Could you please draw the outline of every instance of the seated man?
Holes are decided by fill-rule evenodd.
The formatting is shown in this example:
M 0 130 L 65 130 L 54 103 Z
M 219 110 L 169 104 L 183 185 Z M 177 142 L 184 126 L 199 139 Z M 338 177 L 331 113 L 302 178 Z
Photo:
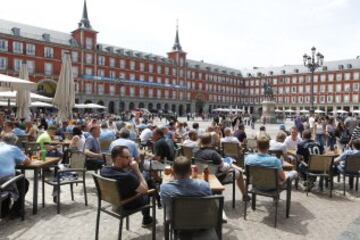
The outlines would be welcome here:
M 296 151 L 297 150 L 297 146 L 301 141 L 302 140 L 299 135 L 296 127 L 292 127 L 290 132 L 290 136 L 287 136 L 285 140 L 285 144 L 287 145 L 287 149 L 290 150 Z
M 156 127 L 153 125 L 149 125 L 144 129 L 143 129 L 139 137 L 140 139 L 141 145 L 144 146 L 148 145 L 149 142 L 152 137 L 152 130 Z
M 115 146 L 126 146 L 130 152 L 131 155 L 133 159 L 139 163 L 140 159 L 140 156 L 137 144 L 133 141 L 129 139 L 130 135 L 130 131 L 124 127 L 119 132 L 119 139 L 116 140 L 111 143 L 109 148 L 110 152 Z
M 106 123 L 105 121 L 101 123 L 101 130 L 99 139 L 100 143 L 102 141 L 114 141 L 116 138 L 115 132 L 114 131 L 109 129 L 108 126 L 107 121 Z
M 277 135 L 275 140 L 270 140 L 270 151 L 280 151 L 282 152 L 282 156 L 284 160 L 287 160 L 288 158 L 287 151 L 287 147 L 285 143 L 284 142 L 286 138 L 287 137 L 285 132 L 281 131 L 277 133 Z
M 206 133 L 201 136 L 200 148 L 194 155 L 195 159 L 203 160 L 204 161 L 208 161 L 217 166 L 217 174 L 225 174 L 224 179 L 218 179 L 222 182 L 228 182 L 233 177 L 233 173 L 235 170 L 235 176 L 238 187 L 243 195 L 243 201 L 248 201 L 249 197 L 245 191 L 244 181 L 242 171 L 242 169 L 232 164 L 232 159 L 230 158 L 223 159 L 221 155 L 212 147 L 211 142 L 211 137 L 210 133 Z
M 139 169 L 139 166 L 137 162 L 132 160 L 132 158 L 128 149 L 126 146 L 115 146 L 111 152 L 111 157 L 113 162 L 113 166 L 109 167 L 107 166 L 101 169 L 100 173 L 103 177 L 115 179 L 118 184 L 118 189 L 120 194 L 123 199 L 127 199 L 135 196 L 144 194 L 124 205 L 123 204 L 123 208 L 127 210 L 137 209 L 149 203 L 149 198 L 145 195 L 148 190 L 148 186 L 144 178 Z M 151 224 L 153 220 L 150 214 L 149 208 L 142 211 L 143 215 L 143 219 L 142 223 L 144 227 Z
M 282 167 L 282 163 L 281 160 L 274 156 L 269 155 L 268 153 L 270 145 L 269 140 L 266 136 L 261 138 L 257 139 L 258 151 L 259 152 L 254 154 L 248 155 L 245 159 L 245 165 L 256 166 L 271 168 L 274 168 L 278 170 L 278 175 L 280 184 L 281 184 L 285 183 L 288 178 L 291 180 L 295 179 L 297 177 L 297 173 L 296 171 L 284 172 Z
M 100 127 L 97 125 L 93 125 L 90 129 L 90 135 L 86 140 L 85 142 L 84 153 L 86 156 L 86 165 L 87 169 L 91 170 L 95 170 L 99 169 L 103 166 L 104 162 L 103 155 L 101 154 L 101 150 L 99 141 L 100 131 Z
M 352 148 L 354 149 L 350 149 L 345 151 L 338 157 L 334 160 L 334 164 L 339 172 L 342 173 L 344 172 L 345 164 L 348 158 L 348 157 L 353 156 L 360 157 L 360 139 L 358 138 L 352 141 Z M 353 177 L 350 177 L 349 179 L 349 183 L 351 190 L 353 187 Z
M 189 139 L 187 139 L 183 142 L 183 146 L 194 148 L 198 148 L 198 135 L 196 131 L 195 130 L 191 130 L 188 135 L 189 135 Z
M 303 159 L 300 159 L 299 167 L 299 171 L 302 177 L 305 179 L 307 166 L 308 161 L 309 163 L 310 155 L 319 155 L 323 154 L 324 149 L 323 148 L 319 143 L 311 139 L 312 134 L 311 134 L 311 130 L 307 129 L 303 131 L 303 140 L 298 144 L 297 149 L 297 155 L 298 155 Z
M 56 126 L 52 125 L 50 126 L 49 126 L 47 130 L 38 136 L 36 143 L 38 143 L 39 144 L 42 151 L 44 150 L 47 152 L 47 156 L 54 157 L 58 157 L 62 156 L 62 154 L 58 149 L 62 147 L 59 145 L 53 145 L 49 144 L 53 141 L 56 131 Z
M 16 173 L 15 170 L 16 165 L 19 164 L 27 165 L 31 163 L 31 160 L 27 158 L 21 150 L 17 147 L 9 144 L 9 142 L 13 142 L 15 137 L 12 133 L 8 133 L 3 135 L 2 140 L 0 143 L 0 185 L 14 177 Z M 15 201 L 13 206 L 10 211 L 12 216 L 21 216 L 21 200 L 16 189 L 13 196 Z M 10 199 L 6 199 L 2 204 L 1 209 L 2 217 L 9 213 Z M 25 186 L 21 186 L 22 182 L 17 182 L 17 188 L 24 188 L 26 194 L 28 188 L 29 182 L 25 179 Z
M 221 143 L 225 142 L 229 142 L 238 143 L 240 146 L 240 142 L 234 135 L 233 137 L 232 131 L 230 127 L 226 127 L 224 130 L 224 136 L 225 137 L 221 138 Z
M 185 157 L 181 156 L 176 158 L 174 162 L 173 169 L 174 181 L 169 182 L 161 185 L 160 188 L 160 194 L 163 204 L 166 209 L 167 219 L 171 218 L 170 214 L 171 204 L 171 199 L 177 197 L 203 197 L 212 195 L 212 193 L 208 183 L 206 181 L 199 179 L 191 179 L 190 177 L 192 172 L 191 165 L 191 161 Z M 190 237 L 194 232 L 185 231 L 180 233 L 180 239 L 193 239 Z
M 247 136 L 245 132 L 245 128 L 243 124 L 239 124 L 238 128 L 239 129 L 234 132 L 234 135 L 240 142 L 241 143 L 245 142 L 243 141 L 246 140 Z
M 270 141 L 271 139 L 270 135 L 266 132 L 266 130 L 265 126 L 261 126 L 258 133 L 257 132 L 256 139 L 260 139 L 264 137 L 268 138 Z

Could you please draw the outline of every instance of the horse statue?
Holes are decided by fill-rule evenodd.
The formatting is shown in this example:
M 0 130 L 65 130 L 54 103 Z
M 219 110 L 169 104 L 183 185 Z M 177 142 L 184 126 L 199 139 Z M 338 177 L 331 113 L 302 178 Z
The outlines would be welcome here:
M 274 96 L 272 87 L 270 83 L 264 83 L 264 95 L 266 99 L 271 100 L 272 100 Z

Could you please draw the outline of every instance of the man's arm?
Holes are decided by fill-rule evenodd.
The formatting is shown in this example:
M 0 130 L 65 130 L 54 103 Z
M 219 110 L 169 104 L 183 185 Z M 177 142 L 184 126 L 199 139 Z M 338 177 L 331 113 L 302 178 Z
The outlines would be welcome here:
M 130 164 L 130 167 L 138 178 L 140 182 L 140 183 L 136 190 L 135 191 L 139 193 L 143 193 L 143 194 L 147 192 L 148 191 L 148 187 L 147 183 L 140 170 L 139 167 L 138 163 L 136 161 L 132 161 Z

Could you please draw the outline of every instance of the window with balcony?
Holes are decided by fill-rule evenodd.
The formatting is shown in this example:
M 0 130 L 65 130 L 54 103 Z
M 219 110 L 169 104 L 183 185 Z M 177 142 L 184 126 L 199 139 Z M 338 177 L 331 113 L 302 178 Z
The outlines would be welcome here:
M 169 75 L 169 67 L 165 67 L 165 74 L 168 75 Z
M 341 95 L 336 95 L 335 99 L 336 103 L 341 103 Z
M 115 58 L 110 58 L 109 61 L 109 66 L 111 67 L 115 67 Z
M 341 92 L 342 90 L 342 85 L 340 84 L 336 84 L 336 92 Z
M 329 84 L 328 86 L 327 84 L 327 91 L 331 93 L 333 92 L 333 84 Z
M 26 46 L 26 54 L 31 56 L 35 56 L 36 49 L 35 44 L 31 44 L 27 43 Z
M 85 45 L 86 49 L 93 49 L 93 39 L 91 38 L 86 38 L 86 40 Z
M 8 41 L 3 39 L 0 39 L 0 51 L 8 51 Z
M 125 60 L 124 59 L 120 59 L 120 67 L 121 69 L 125 69 Z
M 327 96 L 327 103 L 332 103 L 333 102 L 333 98 L 330 94 L 330 96 Z
M 148 65 L 149 71 L 151 74 L 153 71 L 153 65 L 151 64 Z
M 7 70 L 7 58 L 5 57 L 0 57 L 0 70 Z
M 145 64 L 141 62 L 140 65 L 140 71 L 143 72 L 145 71 Z
M 109 88 L 109 92 L 110 96 L 114 96 L 115 94 L 115 86 L 111 85 Z
M 73 63 L 77 63 L 79 60 L 79 53 L 76 51 L 72 51 L 71 54 L 71 58 Z
M 344 79 L 347 80 L 347 81 L 351 79 L 351 74 L 349 73 L 345 73 L 344 75 Z
M 92 58 L 93 58 L 92 54 L 88 53 L 85 55 L 85 63 L 88 64 L 93 64 L 93 62 Z
M 148 82 L 153 82 L 153 76 L 149 76 L 148 80 L 150 81 Z
M 354 72 L 353 75 L 353 79 L 355 80 L 359 80 L 360 78 L 360 73 L 358 72 Z
M 162 97 L 161 90 L 159 88 L 157 91 L 157 97 L 158 99 Z
M 22 64 L 22 60 L 20 59 L 14 59 L 14 71 L 19 72 Z
M 45 63 L 44 68 L 45 69 L 44 72 L 45 75 L 50 76 L 53 74 L 53 64 L 51 63 Z
M 350 101 L 350 97 L 347 93 L 345 96 L 344 94 L 344 101 L 345 103 L 349 103 Z
M 326 89 L 325 87 L 327 86 L 323 85 L 320 85 L 320 92 L 323 93 L 327 90 Z
M 162 66 L 158 65 L 157 68 L 157 72 L 158 74 L 162 74 Z
M 105 56 L 98 56 L 98 65 L 103 66 L 105 65 Z
M 344 87 L 345 92 L 350 92 L 351 90 L 350 84 L 345 84 Z
M 135 70 L 135 61 L 130 61 L 130 70 Z
M 115 79 L 116 77 L 116 72 L 111 70 L 110 72 L 109 70 L 109 76 L 111 79 Z
M 104 85 L 102 84 L 98 84 L 97 87 L 98 91 L 98 95 L 104 95 Z
M 131 73 L 133 74 L 130 74 L 130 80 L 134 81 L 135 79 L 135 74 Z
M 89 95 L 92 94 L 92 84 L 90 83 L 86 83 L 85 86 L 85 93 Z
M 144 88 L 140 88 L 139 91 L 139 97 L 142 97 L 140 98 L 144 97 Z
M 359 90 L 359 83 L 353 83 L 353 92 L 358 92 Z
M 169 91 L 167 90 L 165 90 L 164 93 L 165 98 L 168 99 L 169 97 Z
M 15 41 L 13 43 L 13 53 L 19 54 L 23 54 L 23 43 Z
M 355 94 L 352 96 L 352 102 L 355 103 L 359 103 L 359 95 Z
M 337 73 L 336 75 L 336 79 L 337 81 L 341 81 L 342 79 L 342 73 Z
M 149 89 L 148 92 L 148 96 L 149 98 L 153 98 L 153 89 Z
M 72 69 L 73 73 L 73 77 L 75 78 L 78 77 L 78 67 L 77 66 L 73 66 Z
M 97 74 L 99 77 L 105 77 L 105 70 L 103 69 L 98 69 Z
M 134 97 L 135 95 L 135 88 L 134 87 L 130 87 L 130 97 Z
M 326 80 L 326 74 L 322 74 L 320 77 L 320 81 L 323 82 L 327 81 Z
M 92 76 L 93 74 L 92 68 L 85 68 L 85 75 Z
M 120 94 L 121 96 L 125 96 L 126 92 L 126 90 L 125 86 L 122 86 L 120 89 Z
M 47 58 L 53 58 L 54 56 L 54 49 L 50 47 L 45 47 L 44 50 L 44 57 Z

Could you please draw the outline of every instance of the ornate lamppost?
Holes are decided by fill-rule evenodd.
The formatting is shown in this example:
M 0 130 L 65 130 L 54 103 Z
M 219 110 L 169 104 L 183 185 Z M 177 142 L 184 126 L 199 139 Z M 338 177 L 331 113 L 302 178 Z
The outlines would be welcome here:
M 304 66 L 308 68 L 311 73 L 310 101 L 311 105 L 311 112 L 315 111 L 314 110 L 314 73 L 316 69 L 322 66 L 323 66 L 324 59 L 324 55 L 323 55 L 319 52 L 316 53 L 316 49 L 317 48 L 313 47 L 311 49 L 311 56 L 309 56 L 306 54 L 303 55 L 303 58 Z

